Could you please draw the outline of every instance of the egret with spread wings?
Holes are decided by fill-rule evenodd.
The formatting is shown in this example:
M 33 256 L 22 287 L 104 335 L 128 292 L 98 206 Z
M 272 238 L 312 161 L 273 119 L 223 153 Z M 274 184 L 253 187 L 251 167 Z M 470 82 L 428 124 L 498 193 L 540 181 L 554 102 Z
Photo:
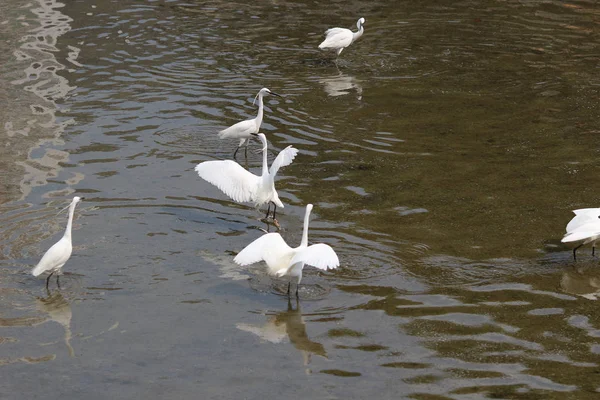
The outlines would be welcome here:
M 287 244 L 279 233 L 268 233 L 255 240 L 247 246 L 234 258 L 234 262 L 242 266 L 249 265 L 263 260 L 267 265 L 269 273 L 278 277 L 289 276 L 298 278 L 298 282 L 295 295 L 298 296 L 298 287 L 302 278 L 302 272 L 305 264 L 315 267 L 322 270 L 334 269 L 339 266 L 339 259 L 334 250 L 327 244 L 319 243 L 308 246 L 308 228 L 310 215 L 313 205 L 309 203 L 306 208 L 302 238 L 300 246 L 292 248 Z M 291 280 L 288 286 L 288 296 L 290 292 Z
M 276 223 L 276 207 L 285 208 L 279 197 L 274 185 L 275 176 L 280 168 L 291 164 L 298 152 L 298 150 L 289 145 L 279 153 L 269 168 L 267 158 L 267 141 L 264 133 L 254 134 L 262 141 L 263 160 L 262 175 L 258 176 L 248 171 L 236 162 L 231 160 L 207 161 L 196 165 L 195 170 L 201 178 L 216 186 L 236 202 L 252 202 L 258 207 L 266 203 L 270 203 L 265 218 L 268 219 L 272 202 L 274 206 L 273 219 Z

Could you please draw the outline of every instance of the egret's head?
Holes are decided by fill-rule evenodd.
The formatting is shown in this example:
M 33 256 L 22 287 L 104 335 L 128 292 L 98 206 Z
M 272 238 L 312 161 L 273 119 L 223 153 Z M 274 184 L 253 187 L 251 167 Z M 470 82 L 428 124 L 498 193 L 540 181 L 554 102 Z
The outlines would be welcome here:
M 279 97 L 283 97 L 278 94 L 274 92 L 267 88 L 262 88 L 258 93 L 255 98 L 253 102 L 253 104 L 255 103 L 257 98 L 260 97 L 262 98 L 263 96 L 268 95 L 273 95 Z
M 306 208 L 306 212 L 309 213 L 312 211 L 313 207 L 313 205 L 311 204 L 307 204 Z
M 259 138 L 263 145 L 262 151 L 263 149 L 263 151 L 267 149 L 267 143 L 266 136 L 262 133 L 252 133 L 251 135 L 255 136 L 255 137 Z
M 75 196 L 73 199 L 73 203 L 77 204 L 78 203 L 83 200 L 83 198 L 78 196 Z
M 360 30 L 360 26 L 364 24 L 365 22 L 365 18 L 362 18 L 362 17 L 358 20 L 357 25 L 359 28 Z

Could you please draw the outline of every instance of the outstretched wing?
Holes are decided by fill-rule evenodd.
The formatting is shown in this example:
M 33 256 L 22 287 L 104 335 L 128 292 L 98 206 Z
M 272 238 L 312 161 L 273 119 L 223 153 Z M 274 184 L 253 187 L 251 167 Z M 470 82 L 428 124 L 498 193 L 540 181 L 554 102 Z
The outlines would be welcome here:
M 339 260 L 337 255 L 333 249 L 327 244 L 319 243 L 310 246 L 296 253 L 289 265 L 292 265 L 301 262 L 312 266 L 322 270 L 333 269 L 337 268 L 339 265 Z
M 208 161 L 198 164 L 195 168 L 195 170 L 201 178 L 216 186 L 233 200 L 237 202 L 248 202 L 254 200 L 256 189 L 260 182 L 260 178 L 246 170 L 234 161 L 230 160 L 221 160 L 219 161 Z
M 234 262 L 240 265 L 245 266 L 264 260 L 267 264 L 272 275 L 281 268 L 280 265 L 289 261 L 289 255 L 292 250 L 285 242 L 279 233 L 268 233 L 255 240 L 244 248 L 234 259 Z
M 566 228 L 567 233 L 571 232 L 588 223 L 595 221 L 600 221 L 600 208 L 587 208 L 583 209 L 573 210 L 575 216 L 568 224 Z
M 333 48 L 331 49 L 343 48 L 349 46 L 352 42 L 353 37 L 353 33 L 349 29 L 341 28 L 332 28 L 325 31 L 326 38 L 319 46 L 320 49 L 326 49 Z
M 275 176 L 280 168 L 292 164 L 293 160 L 298 153 L 298 150 L 294 148 L 290 145 L 281 151 L 275 159 L 271 165 L 269 172 L 271 176 Z

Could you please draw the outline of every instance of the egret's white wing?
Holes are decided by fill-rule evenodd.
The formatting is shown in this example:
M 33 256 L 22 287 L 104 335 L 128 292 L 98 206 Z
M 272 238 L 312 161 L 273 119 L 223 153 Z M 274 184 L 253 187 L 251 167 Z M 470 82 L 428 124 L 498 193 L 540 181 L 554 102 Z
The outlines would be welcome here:
M 72 250 L 72 248 L 67 241 L 61 239 L 50 248 L 44 255 L 36 267 L 33 268 L 32 273 L 33 276 L 38 276 L 46 271 L 50 271 L 63 266 L 70 257 Z
M 249 265 L 264 260 L 277 259 L 282 258 L 292 250 L 285 242 L 279 233 L 268 233 L 255 240 L 244 248 L 233 260 L 238 264 L 244 266 Z
M 353 33 L 349 29 L 341 28 L 331 28 L 325 32 L 326 38 L 319 46 L 320 49 L 326 49 L 330 48 L 334 49 L 347 47 L 352 43 L 353 37 Z
M 298 150 L 294 148 L 290 145 L 281 151 L 275 159 L 271 165 L 269 172 L 271 176 L 275 176 L 277 173 L 279 168 L 284 167 L 291 164 L 293 160 L 298 153 Z
M 581 226 L 577 229 L 575 231 L 569 232 L 565 235 L 561 241 L 564 243 L 581 241 L 582 240 L 589 239 L 595 236 L 600 236 L 600 222 L 594 221 L 595 222 L 585 224 Z
M 258 131 L 255 119 L 251 119 L 236 123 L 230 127 L 220 131 L 218 135 L 220 139 L 229 138 L 245 138 L 250 137 L 251 133 L 255 133 Z
M 254 200 L 256 189 L 260 182 L 260 178 L 246 170 L 234 161 L 230 160 L 221 160 L 219 161 L 208 161 L 198 164 L 195 169 L 199 176 L 217 187 L 236 202 L 248 202 Z
M 339 260 L 337 255 L 333 249 L 327 244 L 320 243 L 309 246 L 295 254 L 290 263 L 292 265 L 301 262 L 312 266 L 322 270 L 333 269 L 337 268 L 339 265 Z
M 583 209 L 573 210 L 576 216 L 569 222 L 566 228 L 567 233 L 571 232 L 588 223 L 595 221 L 600 221 L 600 208 L 587 208 Z

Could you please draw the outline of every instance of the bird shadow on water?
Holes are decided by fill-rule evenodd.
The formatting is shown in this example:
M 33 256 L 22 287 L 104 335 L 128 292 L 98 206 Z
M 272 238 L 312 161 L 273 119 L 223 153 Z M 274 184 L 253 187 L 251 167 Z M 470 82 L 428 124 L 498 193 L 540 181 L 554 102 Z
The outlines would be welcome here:
M 589 262 L 581 263 L 565 268 L 561 276 L 560 283 L 560 289 L 566 293 L 580 296 L 589 300 L 597 300 L 600 296 L 600 267 L 598 264 L 598 260 L 593 260 L 596 262 Z
M 309 338 L 306 329 L 306 324 L 301 309 L 300 300 L 295 300 L 296 308 L 292 307 L 292 300 L 288 298 L 287 305 L 287 309 L 274 313 L 269 312 L 261 313 L 267 317 L 267 321 L 262 325 L 255 325 L 243 323 L 237 323 L 236 328 L 240 330 L 254 334 L 263 340 L 275 344 L 289 341 L 302 355 L 304 367 L 310 365 L 312 354 L 327 358 L 327 354 L 324 347 L 321 343 L 313 341 Z M 304 371 L 308 374 L 313 372 L 308 368 Z
M 63 327 L 65 332 L 64 337 L 64 342 L 68 350 L 70 357 L 74 357 L 75 353 L 73 348 L 70 343 L 72 337 L 71 326 L 72 313 L 70 301 L 60 290 L 54 290 L 46 289 L 46 297 L 35 297 L 35 305 L 37 309 L 49 317 L 46 321 L 54 321 Z M 55 343 L 47 343 L 43 345 L 50 345 Z

